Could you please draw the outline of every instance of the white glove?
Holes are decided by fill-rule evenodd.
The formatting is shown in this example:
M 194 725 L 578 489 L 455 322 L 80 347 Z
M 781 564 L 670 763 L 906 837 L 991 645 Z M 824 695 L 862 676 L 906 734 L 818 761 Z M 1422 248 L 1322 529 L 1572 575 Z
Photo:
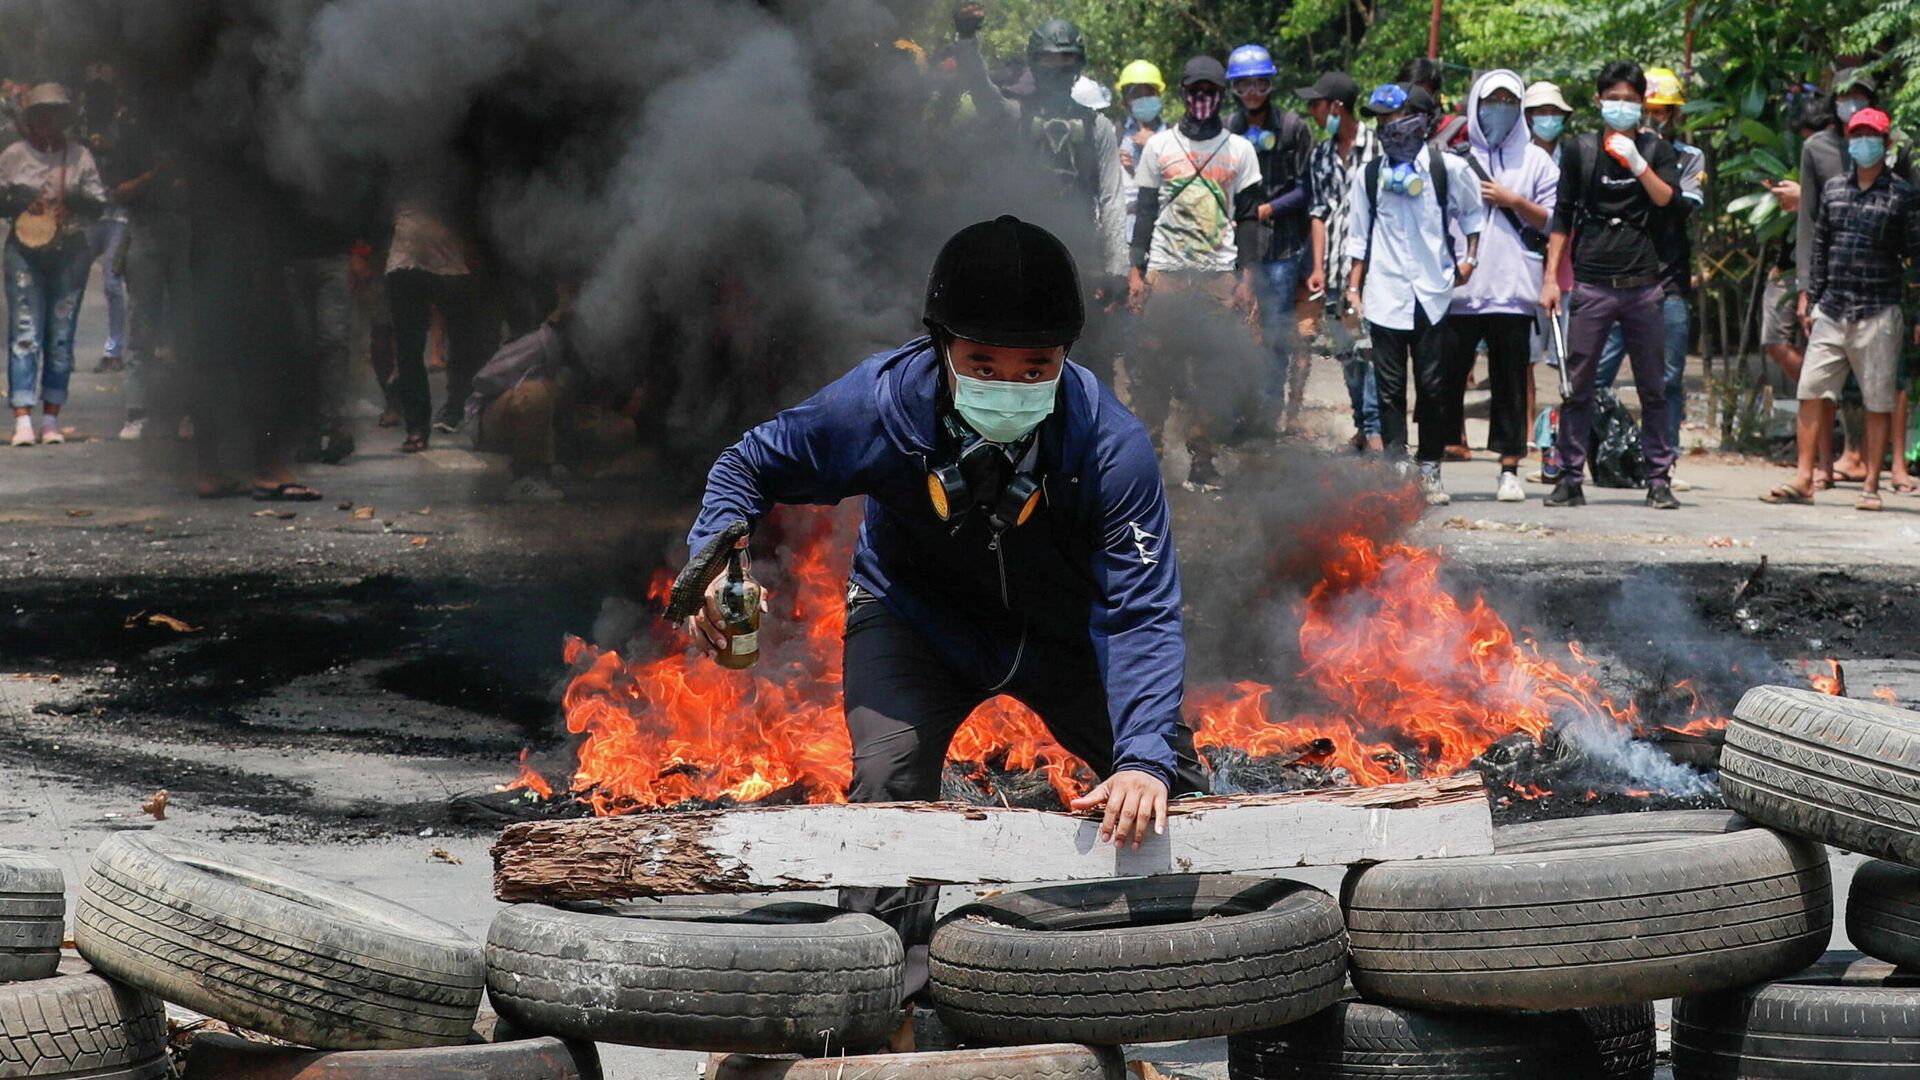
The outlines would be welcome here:
M 1608 136 L 1605 144 L 1607 151 L 1637 178 L 1643 174 L 1648 167 L 1648 163 L 1638 150 L 1636 140 L 1627 134 L 1617 132 Z

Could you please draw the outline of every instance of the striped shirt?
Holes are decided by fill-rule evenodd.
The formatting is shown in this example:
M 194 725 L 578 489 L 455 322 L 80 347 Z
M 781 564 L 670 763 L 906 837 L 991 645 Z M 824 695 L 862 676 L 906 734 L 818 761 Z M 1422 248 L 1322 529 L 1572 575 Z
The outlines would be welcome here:
M 1324 221 L 1327 233 L 1326 260 L 1327 299 L 1330 305 L 1342 294 L 1353 260 L 1345 254 L 1348 225 L 1346 206 L 1352 186 L 1352 173 L 1382 153 L 1377 138 L 1369 128 L 1363 125 L 1358 128 L 1348 161 L 1342 163 L 1337 150 L 1337 140 L 1329 137 L 1316 145 L 1311 154 L 1309 167 L 1311 187 L 1309 217 Z M 1359 124 L 1358 117 L 1345 117 L 1342 122 Z

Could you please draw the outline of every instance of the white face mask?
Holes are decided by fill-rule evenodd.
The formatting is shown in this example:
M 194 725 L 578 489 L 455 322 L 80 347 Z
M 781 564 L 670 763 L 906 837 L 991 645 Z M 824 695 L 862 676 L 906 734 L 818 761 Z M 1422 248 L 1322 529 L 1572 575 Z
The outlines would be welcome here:
M 1042 383 L 1019 383 L 975 378 L 958 373 L 949 351 L 947 361 L 955 381 L 953 395 L 955 407 L 962 419 L 985 439 L 998 443 L 1011 443 L 1028 434 L 1053 412 L 1060 376 Z

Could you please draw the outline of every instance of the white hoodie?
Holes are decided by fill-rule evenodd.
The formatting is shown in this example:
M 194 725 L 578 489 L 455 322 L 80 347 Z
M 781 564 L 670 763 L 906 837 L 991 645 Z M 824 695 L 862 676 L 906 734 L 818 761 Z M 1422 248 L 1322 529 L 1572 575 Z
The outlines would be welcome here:
M 1517 104 L 1524 96 L 1524 83 L 1512 70 L 1498 69 L 1484 73 L 1473 84 L 1466 103 L 1472 161 L 1498 183 L 1546 209 L 1550 217 L 1557 200 L 1559 169 L 1550 154 L 1532 143 L 1523 111 L 1499 145 L 1490 145 L 1480 123 L 1480 102 L 1492 91 L 1503 87 L 1512 93 Z M 1536 314 L 1544 267 L 1541 259 L 1532 256 L 1508 214 L 1490 203 L 1486 205 L 1487 223 L 1480 240 L 1477 269 L 1466 285 L 1456 290 L 1450 311 L 1471 314 Z M 1516 209 L 1514 217 L 1526 222 Z

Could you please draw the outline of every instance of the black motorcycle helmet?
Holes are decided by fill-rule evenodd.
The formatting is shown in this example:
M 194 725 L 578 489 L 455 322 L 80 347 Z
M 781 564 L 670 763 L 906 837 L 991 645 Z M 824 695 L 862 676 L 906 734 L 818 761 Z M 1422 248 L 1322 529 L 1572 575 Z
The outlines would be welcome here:
M 928 281 L 923 320 L 931 332 L 1007 348 L 1045 348 L 1071 345 L 1080 335 L 1086 319 L 1077 268 L 1066 246 L 1048 231 L 1009 215 L 968 226 L 954 235 L 937 254 Z
M 1084 36 L 1075 24 L 1065 19 L 1053 19 L 1040 24 L 1030 34 L 1027 51 L 1029 68 L 1039 90 L 1067 94 L 1086 66 L 1086 48 Z M 1061 69 L 1040 63 L 1040 57 L 1047 55 L 1063 55 L 1070 58 L 1070 63 Z
M 1067 54 L 1076 59 L 1082 67 L 1086 63 L 1087 53 L 1085 39 L 1079 28 L 1071 21 L 1064 19 L 1051 19 L 1036 26 L 1030 34 L 1027 50 L 1030 64 L 1036 56 L 1044 54 Z

